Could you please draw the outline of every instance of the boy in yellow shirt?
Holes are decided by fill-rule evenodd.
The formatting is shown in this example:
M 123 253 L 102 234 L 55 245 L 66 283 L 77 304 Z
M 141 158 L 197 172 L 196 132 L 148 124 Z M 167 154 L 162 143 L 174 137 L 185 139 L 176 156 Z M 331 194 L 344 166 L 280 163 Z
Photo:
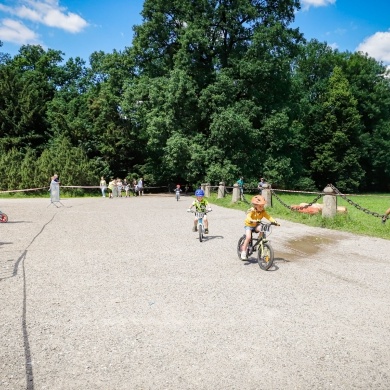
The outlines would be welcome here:
M 258 222 L 263 218 L 265 218 L 278 226 L 281 225 L 264 210 L 266 202 L 264 197 L 260 195 L 256 195 L 251 199 L 252 207 L 247 212 L 245 223 L 245 231 L 246 237 L 241 249 L 241 260 L 247 260 L 247 255 L 246 253 L 249 242 L 251 238 L 251 231 L 259 232 L 260 228 Z

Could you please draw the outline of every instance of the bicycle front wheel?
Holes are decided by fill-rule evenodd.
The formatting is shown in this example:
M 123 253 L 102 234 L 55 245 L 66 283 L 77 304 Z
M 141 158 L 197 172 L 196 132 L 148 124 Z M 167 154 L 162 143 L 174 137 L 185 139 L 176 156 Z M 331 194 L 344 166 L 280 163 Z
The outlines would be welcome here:
M 239 240 L 237 246 L 237 254 L 239 259 L 241 260 L 241 249 L 246 237 L 244 234 Z
M 4 223 L 8 222 L 8 216 L 6 214 L 2 213 L 0 213 L 0 223 Z
M 203 238 L 203 226 L 204 225 L 200 224 L 198 226 L 199 237 L 199 241 L 202 242 Z
M 260 244 L 258 248 L 258 263 L 260 267 L 262 270 L 266 270 L 270 269 L 273 264 L 274 258 L 274 252 L 272 246 L 268 243 L 263 243 L 262 245 Z

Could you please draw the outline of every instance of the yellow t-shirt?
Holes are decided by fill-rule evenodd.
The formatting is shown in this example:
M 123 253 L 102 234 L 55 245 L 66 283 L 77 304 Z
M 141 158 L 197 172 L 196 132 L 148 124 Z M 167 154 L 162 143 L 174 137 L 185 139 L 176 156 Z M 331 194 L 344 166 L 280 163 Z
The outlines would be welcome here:
M 271 222 L 276 222 L 275 219 L 270 216 L 265 210 L 261 211 L 257 211 L 256 209 L 252 207 L 247 212 L 246 218 L 245 221 L 245 226 L 254 227 L 256 226 L 256 223 L 252 223 L 251 220 L 262 220 L 260 219 L 265 218 L 267 219 Z

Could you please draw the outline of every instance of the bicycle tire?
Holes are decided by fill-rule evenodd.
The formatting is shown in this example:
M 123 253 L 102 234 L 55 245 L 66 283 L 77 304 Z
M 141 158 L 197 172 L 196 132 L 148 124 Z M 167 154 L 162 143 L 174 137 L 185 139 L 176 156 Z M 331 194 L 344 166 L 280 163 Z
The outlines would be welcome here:
M 264 270 L 268 270 L 272 267 L 274 259 L 274 252 L 272 246 L 267 242 L 268 243 L 263 243 L 263 247 L 261 247 L 261 243 L 258 247 L 258 263 L 261 269 Z
M 0 213 L 0 223 L 4 223 L 8 222 L 8 216 L 6 214 L 2 213 Z
M 245 240 L 246 236 L 244 235 L 238 240 L 237 249 L 237 254 L 239 259 L 241 260 L 241 248 Z
M 199 241 L 202 242 L 203 238 L 203 226 L 204 225 L 200 224 L 198 226 L 199 237 Z

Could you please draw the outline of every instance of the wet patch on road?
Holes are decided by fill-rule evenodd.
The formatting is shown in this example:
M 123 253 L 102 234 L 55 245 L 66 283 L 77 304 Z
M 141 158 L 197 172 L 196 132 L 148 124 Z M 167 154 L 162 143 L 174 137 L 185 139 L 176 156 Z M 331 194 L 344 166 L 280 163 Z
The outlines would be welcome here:
M 335 241 L 339 241 L 337 237 L 332 237 L 313 235 L 309 235 L 298 238 L 295 238 L 288 241 L 284 246 L 285 251 L 277 251 L 277 256 L 284 259 L 286 262 L 299 260 L 303 259 L 308 258 L 318 253 L 324 246 L 333 244 Z

